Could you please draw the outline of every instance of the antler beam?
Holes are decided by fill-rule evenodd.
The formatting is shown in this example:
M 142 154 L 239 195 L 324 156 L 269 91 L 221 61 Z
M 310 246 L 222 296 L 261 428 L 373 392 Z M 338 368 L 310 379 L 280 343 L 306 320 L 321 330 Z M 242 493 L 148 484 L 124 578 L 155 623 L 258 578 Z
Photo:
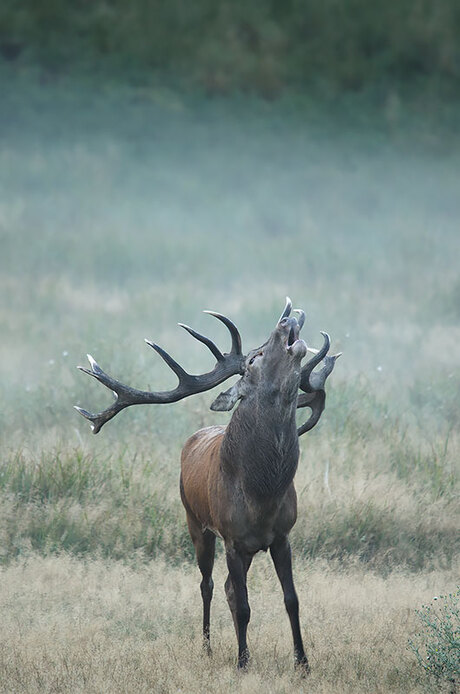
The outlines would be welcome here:
M 162 404 L 175 402 L 188 396 L 209 390 L 218 385 L 233 375 L 242 374 L 245 357 L 242 352 L 241 338 L 238 330 L 231 320 L 221 314 L 210 311 L 205 311 L 225 324 L 231 334 L 232 344 L 230 352 L 223 354 L 210 339 L 198 333 L 187 325 L 178 324 L 196 339 L 206 345 L 217 360 L 217 364 L 212 371 L 199 375 L 188 374 L 164 349 L 149 340 L 145 340 L 162 358 L 178 378 L 179 382 L 175 389 L 168 391 L 145 391 L 136 389 L 124 384 L 105 373 L 93 358 L 88 354 L 90 369 L 81 366 L 77 367 L 100 382 L 115 394 L 117 400 L 102 412 L 94 414 L 78 406 L 74 407 L 82 416 L 89 420 L 94 434 L 98 433 L 104 424 L 126 407 L 139 404 Z

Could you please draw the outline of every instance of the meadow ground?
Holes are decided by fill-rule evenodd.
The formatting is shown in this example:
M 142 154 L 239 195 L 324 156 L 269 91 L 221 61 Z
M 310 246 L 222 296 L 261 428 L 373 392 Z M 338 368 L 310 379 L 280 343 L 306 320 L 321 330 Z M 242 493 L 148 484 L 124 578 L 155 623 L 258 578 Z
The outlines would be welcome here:
M 172 692 L 317 692 L 426 692 L 425 677 L 408 648 L 407 638 L 417 627 L 413 606 L 432 599 L 436 590 L 447 589 L 458 576 L 458 570 L 408 574 L 394 572 L 385 579 L 358 566 L 346 571 L 324 562 L 296 561 L 296 574 L 306 642 L 313 672 L 305 681 L 294 671 L 289 626 L 277 580 L 267 555 L 258 556 L 250 573 L 249 586 L 252 609 L 250 629 L 251 668 L 243 677 L 235 669 L 235 636 L 223 589 L 224 561 L 217 562 L 213 614 L 213 654 L 210 659 L 201 649 L 198 571 L 189 563 L 173 566 L 161 557 L 135 569 L 118 562 L 91 559 L 84 562 L 68 556 L 34 557 L 10 564 L 1 574 L 2 633 L 0 639 L 0 672 L 1 692 Z
M 421 692 L 433 687 L 407 643 L 420 628 L 415 610 L 435 596 L 455 590 L 459 573 L 459 390 L 460 286 L 458 276 L 460 198 L 458 194 L 460 144 L 454 131 L 442 129 L 431 114 L 418 114 L 400 104 L 396 111 L 360 97 L 321 105 L 291 96 L 272 103 L 246 97 L 209 99 L 164 88 L 106 87 L 37 81 L 33 75 L 2 73 L 0 173 L 0 383 L 2 403 L 0 481 L 0 688 L 6 692 L 230 691 Z M 143 342 L 145 336 L 166 347 L 191 373 L 213 368 L 209 353 L 174 325 L 180 320 L 211 336 L 226 350 L 226 329 L 199 311 L 208 308 L 226 313 L 239 325 L 246 350 L 266 339 L 288 295 L 307 311 L 305 338 L 319 347 L 321 329 L 330 332 L 334 350 L 345 352 L 328 383 L 328 403 L 320 424 L 302 439 L 298 474 L 299 518 L 291 536 L 305 638 L 313 670 L 306 684 L 293 671 L 289 631 L 280 591 L 267 556 L 259 555 L 250 572 L 252 666 L 246 677 L 236 676 L 234 635 L 223 592 L 223 556 L 218 555 L 213 616 L 214 657 L 210 660 L 201 655 L 199 580 L 178 494 L 178 460 L 182 443 L 201 425 L 228 421 L 228 414 L 208 411 L 215 392 L 165 407 L 135 408 L 121 414 L 95 438 L 71 405 L 100 409 L 110 400 L 104 388 L 75 369 L 89 351 L 108 372 L 139 388 L 170 389 L 173 375 Z

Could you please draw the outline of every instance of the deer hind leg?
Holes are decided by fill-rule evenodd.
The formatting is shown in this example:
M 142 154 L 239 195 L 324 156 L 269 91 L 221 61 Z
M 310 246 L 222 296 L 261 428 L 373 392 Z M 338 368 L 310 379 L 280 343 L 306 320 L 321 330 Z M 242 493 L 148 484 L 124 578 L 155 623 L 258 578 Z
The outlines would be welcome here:
M 215 545 L 216 537 L 211 531 L 207 530 L 203 531 L 201 527 L 191 515 L 187 514 L 187 519 L 190 533 L 195 549 L 198 565 L 202 575 L 202 580 L 200 586 L 203 604 L 203 645 L 208 654 L 211 655 L 210 636 L 210 609 L 214 586 L 212 575 L 215 553 Z
M 252 560 L 252 557 L 239 553 L 233 548 L 226 547 L 226 556 L 229 573 L 225 583 L 225 590 L 228 602 L 232 615 L 238 642 L 238 669 L 246 669 L 249 659 L 249 652 L 247 644 L 247 628 L 250 618 L 250 609 L 248 599 L 247 586 L 246 582 L 248 570 Z
M 309 671 L 309 665 L 304 650 L 301 634 L 299 616 L 299 604 L 293 581 L 291 551 L 289 539 L 285 536 L 274 539 L 275 540 L 270 547 L 270 551 L 279 580 L 283 590 L 285 606 L 289 617 L 292 631 L 294 646 L 294 654 L 296 666 L 302 669 L 306 675 Z

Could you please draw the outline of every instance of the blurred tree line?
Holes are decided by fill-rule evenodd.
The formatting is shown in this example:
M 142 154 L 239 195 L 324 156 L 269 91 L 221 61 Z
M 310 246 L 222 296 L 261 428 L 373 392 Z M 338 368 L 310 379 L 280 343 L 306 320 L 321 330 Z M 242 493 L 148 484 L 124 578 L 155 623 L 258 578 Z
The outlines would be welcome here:
M 339 89 L 358 90 L 370 84 L 392 81 L 414 83 L 429 80 L 456 95 L 460 84 L 460 0 L 262 0 L 2 0 L 0 4 L 0 60 L 40 66 L 51 73 L 74 69 L 107 72 L 130 78 L 145 79 L 147 73 L 181 79 L 215 93 L 246 90 L 274 97 L 287 87 L 301 88 L 324 83 Z

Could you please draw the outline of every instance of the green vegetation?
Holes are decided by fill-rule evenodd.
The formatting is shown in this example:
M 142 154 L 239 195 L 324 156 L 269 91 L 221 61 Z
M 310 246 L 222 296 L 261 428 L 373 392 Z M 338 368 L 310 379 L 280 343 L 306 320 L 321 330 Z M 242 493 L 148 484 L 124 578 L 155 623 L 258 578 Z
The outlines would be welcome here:
M 460 75 L 459 51 L 460 13 L 456 0 L 435 3 L 424 0 L 401 0 L 397 2 L 377 3 L 364 0 L 326 0 L 322 2 L 293 0 L 281 3 L 265 0 L 223 2 L 175 0 L 169 2 L 134 0 L 128 3 L 118 0 L 88 2 L 64 0 L 27 0 L 18 4 L 15 0 L 3 0 L 0 12 L 0 53 L 6 61 L 38 64 L 51 74 L 59 74 L 73 68 L 104 73 L 108 71 L 132 80 L 149 80 L 149 75 L 180 79 L 215 94 L 244 90 L 275 98 L 287 87 L 327 85 L 331 88 L 361 90 L 364 86 L 395 82 L 426 82 L 449 94 L 458 90 Z
M 424 631 L 418 633 L 415 642 L 410 640 L 410 646 L 429 678 L 436 680 L 440 683 L 444 681 L 452 683 L 455 690 L 455 684 L 460 678 L 460 611 L 459 606 L 460 588 L 454 593 L 435 597 L 431 603 L 423 606 L 421 610 L 416 611 Z
M 82 555 L 118 558 L 128 561 L 163 555 L 174 562 L 192 558 L 193 554 L 178 493 L 178 462 L 174 459 L 165 464 L 157 459 L 154 442 L 150 453 L 136 454 L 136 443 L 131 441 L 132 449 L 103 454 L 83 453 L 81 447 L 42 451 L 37 455 L 17 453 L 4 460 L 0 475 L 0 491 L 2 498 L 2 561 L 34 551 L 46 554 L 64 551 Z M 441 484 L 435 472 L 434 481 L 414 467 L 409 498 L 401 499 L 402 485 L 396 499 L 391 498 L 390 491 L 398 482 L 391 469 L 391 458 L 379 468 L 378 475 L 389 475 L 384 487 L 386 495 L 383 500 L 378 497 L 376 475 L 369 466 L 366 474 L 370 477 L 367 489 L 359 495 L 353 494 L 352 488 L 362 475 L 347 469 L 346 464 L 334 472 L 334 479 L 340 478 L 340 490 L 330 499 L 315 486 L 315 466 L 323 464 L 323 457 L 312 445 L 313 465 L 304 460 L 298 477 L 299 484 L 314 485 L 314 489 L 301 491 L 299 521 L 293 533 L 293 545 L 298 556 L 348 561 L 357 559 L 384 572 L 397 567 L 420 570 L 439 565 L 451 566 L 460 549 L 457 529 L 452 514 L 455 502 L 451 450 L 444 457 L 444 479 Z M 351 457 L 357 448 L 342 436 L 342 446 Z M 401 467 L 405 467 L 406 445 L 400 452 Z M 365 446 L 370 453 L 377 443 L 374 439 Z M 334 438 L 330 445 L 338 447 L 340 441 Z M 436 461 L 432 458 L 432 469 L 436 470 Z
M 39 459 L 26 460 L 19 454 L 2 466 L 0 483 L 5 504 L 2 509 L 2 532 L 1 541 L 3 560 L 35 551 L 45 554 L 67 551 L 80 556 L 87 555 L 127 559 L 134 557 L 139 549 L 146 557 L 154 557 L 161 551 L 173 561 L 192 557 L 185 524 L 181 522 L 178 494 L 173 501 L 164 499 L 167 492 L 156 483 L 161 470 L 152 469 L 152 465 L 127 463 L 124 459 L 106 461 L 82 454 L 81 450 L 75 449 L 62 453 L 42 452 Z

